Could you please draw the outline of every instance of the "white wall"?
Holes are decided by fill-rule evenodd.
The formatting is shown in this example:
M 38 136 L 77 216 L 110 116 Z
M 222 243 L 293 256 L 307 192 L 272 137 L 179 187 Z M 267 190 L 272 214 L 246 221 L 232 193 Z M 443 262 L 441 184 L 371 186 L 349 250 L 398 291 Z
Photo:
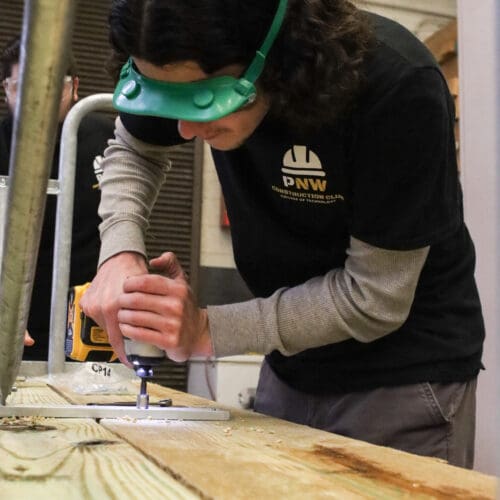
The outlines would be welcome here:
M 422 41 L 449 22 L 451 18 L 456 17 L 456 0 L 353 0 L 357 6 L 366 10 L 374 12 L 397 21 L 415 34 Z
M 458 0 L 461 122 L 461 152 L 462 182 L 464 189 L 466 220 L 475 242 L 477 255 L 477 269 L 476 274 L 486 322 L 487 337 L 485 346 L 484 363 L 487 369 L 479 376 L 478 399 L 478 419 L 476 449 L 476 469 L 500 476 L 500 285 L 500 191 L 499 187 L 500 149 L 500 45 L 499 41 L 500 19 L 500 7 L 495 0 Z
M 205 143 L 204 156 L 202 198 L 201 248 L 200 253 L 200 265 L 210 267 L 235 268 L 230 235 L 229 228 L 222 228 L 220 224 L 220 216 L 221 190 L 209 148 Z

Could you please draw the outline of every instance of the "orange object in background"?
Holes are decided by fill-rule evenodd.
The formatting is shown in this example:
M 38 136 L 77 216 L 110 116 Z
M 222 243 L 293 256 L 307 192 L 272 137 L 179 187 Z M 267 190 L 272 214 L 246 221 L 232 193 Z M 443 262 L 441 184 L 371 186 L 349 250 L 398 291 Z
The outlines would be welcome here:
M 224 199 L 222 195 L 221 194 L 220 213 L 220 223 L 221 227 L 230 227 L 230 223 L 226 208 Z

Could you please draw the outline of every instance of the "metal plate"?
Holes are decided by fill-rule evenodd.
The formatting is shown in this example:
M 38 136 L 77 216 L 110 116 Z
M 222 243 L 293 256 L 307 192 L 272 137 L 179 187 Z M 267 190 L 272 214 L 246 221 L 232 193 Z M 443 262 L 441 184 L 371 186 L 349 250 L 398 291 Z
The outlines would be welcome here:
M 34 416 L 58 418 L 93 418 L 97 419 L 106 418 L 154 419 L 163 420 L 194 420 L 209 421 L 230 420 L 230 411 L 213 408 L 173 407 L 151 407 L 147 409 L 138 409 L 134 407 L 104 406 L 70 405 L 56 405 L 54 406 L 0 406 L 0 417 L 21 417 Z

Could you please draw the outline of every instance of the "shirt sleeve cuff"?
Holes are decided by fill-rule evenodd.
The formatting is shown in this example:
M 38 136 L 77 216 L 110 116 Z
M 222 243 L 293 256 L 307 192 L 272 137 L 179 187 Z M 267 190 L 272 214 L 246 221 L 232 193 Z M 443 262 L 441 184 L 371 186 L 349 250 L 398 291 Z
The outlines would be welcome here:
M 134 222 L 125 220 L 121 220 L 107 228 L 105 233 L 101 234 L 101 246 L 99 260 L 99 267 L 107 260 L 118 253 L 125 252 L 133 252 L 141 254 L 146 258 L 146 250 L 143 238 L 143 234 L 141 228 Z
M 270 336 L 271 327 L 265 328 L 262 322 L 262 313 L 259 299 L 254 299 L 249 301 L 233 304 L 207 307 L 210 331 L 215 357 L 222 357 L 234 355 L 251 353 L 266 354 L 272 350 L 273 340 Z
M 248 314 L 248 311 L 242 311 L 246 309 L 241 303 L 221 306 L 208 306 L 207 311 L 208 315 L 210 332 L 212 340 L 215 357 L 221 357 L 260 351 L 257 346 L 253 345 L 254 332 L 250 332 L 247 325 L 252 322 L 245 321 L 245 325 L 237 321 L 241 314 Z

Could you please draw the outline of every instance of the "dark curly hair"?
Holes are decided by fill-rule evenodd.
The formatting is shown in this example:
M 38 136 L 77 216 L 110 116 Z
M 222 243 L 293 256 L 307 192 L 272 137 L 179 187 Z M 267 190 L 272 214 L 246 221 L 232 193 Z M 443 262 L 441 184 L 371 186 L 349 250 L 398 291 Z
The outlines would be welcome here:
M 331 122 L 351 104 L 362 83 L 362 64 L 375 38 L 365 14 L 347 0 L 289 0 L 285 20 L 270 53 L 257 87 L 271 97 L 271 112 L 285 122 L 313 128 Z M 109 70 L 117 77 L 117 71 L 129 56 L 135 56 L 158 66 L 182 60 L 195 60 L 207 75 L 229 64 L 249 64 L 266 35 L 276 11 L 279 0 L 113 0 L 109 18 L 110 26 L 110 40 L 114 51 Z
M 0 55 L 0 81 L 2 81 L 6 78 L 10 77 L 12 72 L 12 67 L 20 62 L 20 57 L 21 39 L 20 35 L 17 35 L 9 40 L 4 47 Z M 74 77 L 78 75 L 78 74 L 74 57 L 71 52 L 68 56 L 67 70 L 66 74 Z

